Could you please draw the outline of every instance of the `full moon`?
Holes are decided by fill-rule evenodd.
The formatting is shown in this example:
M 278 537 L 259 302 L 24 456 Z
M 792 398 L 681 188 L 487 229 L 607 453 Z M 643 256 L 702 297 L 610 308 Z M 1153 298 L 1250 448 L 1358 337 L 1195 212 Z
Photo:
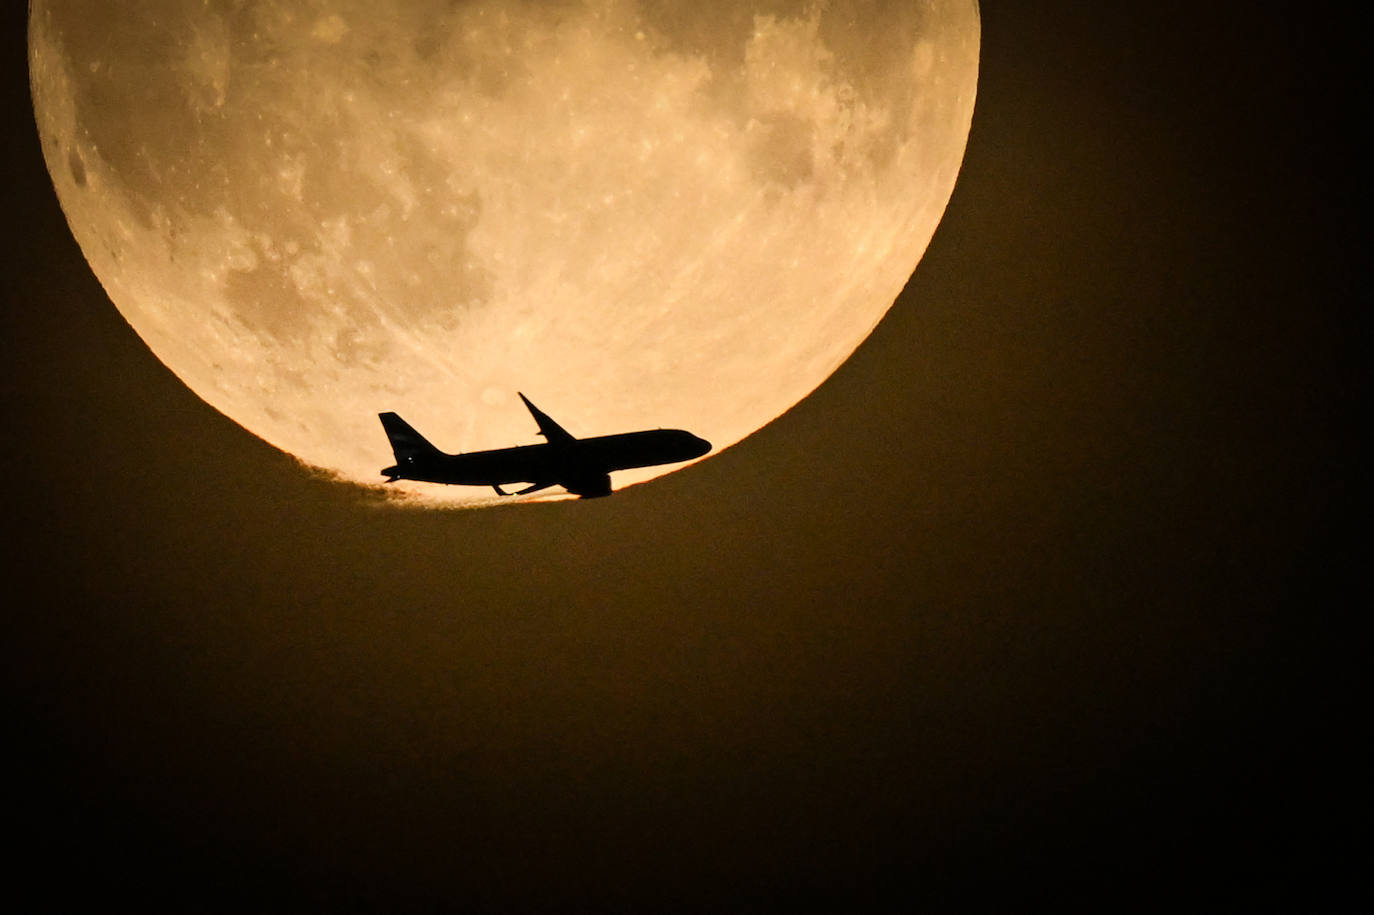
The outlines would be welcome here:
M 72 232 L 113 303 L 158 358 L 207 403 L 305 465 L 346 481 L 375 486 L 392 456 L 376 414 L 395 410 L 445 452 L 470 451 L 536 441 L 519 390 L 579 437 L 663 426 L 685 428 L 723 448 L 739 441 L 808 395 L 852 353 L 887 311 L 924 252 L 951 195 L 970 127 L 977 78 L 980 22 L 976 0 L 166 0 L 31 0 L 29 40 L 31 86 L 44 156 Z M 413 499 L 483 503 L 496 498 L 485 490 L 397 482 Z M 616 474 L 617 487 L 666 472 L 653 468 Z

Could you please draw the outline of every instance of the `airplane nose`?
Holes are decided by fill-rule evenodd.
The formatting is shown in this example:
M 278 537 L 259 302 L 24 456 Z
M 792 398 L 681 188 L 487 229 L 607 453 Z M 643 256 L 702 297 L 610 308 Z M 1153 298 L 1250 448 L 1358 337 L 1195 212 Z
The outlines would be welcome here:
M 712 447 L 708 441 L 696 436 L 692 436 L 692 445 L 696 456 L 704 455 L 710 451 Z

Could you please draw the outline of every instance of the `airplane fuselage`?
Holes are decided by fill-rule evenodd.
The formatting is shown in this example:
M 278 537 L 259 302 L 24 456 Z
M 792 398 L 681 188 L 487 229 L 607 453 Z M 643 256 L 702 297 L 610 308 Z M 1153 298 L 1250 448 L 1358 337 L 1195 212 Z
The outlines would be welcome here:
M 651 430 L 586 438 L 566 443 L 543 443 L 460 454 L 439 454 L 427 457 L 418 456 L 401 466 L 385 469 L 381 473 L 389 475 L 398 470 L 400 478 L 428 482 L 462 485 L 491 486 L 524 482 L 534 483 L 555 481 L 564 476 L 593 477 L 620 470 L 688 461 L 705 454 L 710 448 L 708 443 L 682 430 Z

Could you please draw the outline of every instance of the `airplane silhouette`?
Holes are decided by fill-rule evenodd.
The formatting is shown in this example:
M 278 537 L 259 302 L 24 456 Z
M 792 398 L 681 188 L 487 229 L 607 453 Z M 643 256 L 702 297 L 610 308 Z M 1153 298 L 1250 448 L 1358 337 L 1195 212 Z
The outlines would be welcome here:
M 393 450 L 397 464 L 380 471 L 391 483 L 401 479 L 457 485 L 490 486 L 501 496 L 523 495 L 556 485 L 584 499 L 611 495 L 610 472 L 686 461 L 704 455 L 711 449 L 710 443 L 681 429 L 660 429 L 577 439 L 535 406 L 521 392 L 520 397 L 538 425 L 546 443 L 453 455 L 439 451 L 393 411 L 378 414 Z M 501 484 L 524 482 L 532 484 L 516 492 L 504 491 Z

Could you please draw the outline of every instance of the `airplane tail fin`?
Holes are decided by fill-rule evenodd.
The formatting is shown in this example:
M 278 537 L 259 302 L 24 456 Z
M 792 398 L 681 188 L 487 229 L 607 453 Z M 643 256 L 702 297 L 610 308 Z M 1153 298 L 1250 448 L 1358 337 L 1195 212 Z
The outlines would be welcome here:
M 406 476 L 406 469 L 444 455 L 397 414 L 393 412 L 379 413 L 379 418 L 384 428 L 396 460 L 396 466 L 384 469 L 381 473 L 390 477 L 392 481 Z

